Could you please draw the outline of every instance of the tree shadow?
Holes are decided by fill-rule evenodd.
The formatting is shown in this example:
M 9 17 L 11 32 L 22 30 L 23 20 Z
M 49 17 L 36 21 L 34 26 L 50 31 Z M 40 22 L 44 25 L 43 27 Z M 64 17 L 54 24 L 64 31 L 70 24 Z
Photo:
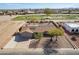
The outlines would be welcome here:
M 44 53 L 45 55 L 56 54 L 58 53 L 58 51 L 52 48 L 44 48 Z
M 59 52 L 55 49 L 57 47 L 52 47 L 51 43 L 53 42 L 50 41 L 44 46 L 43 51 L 45 55 L 55 54 Z M 57 43 L 52 43 L 55 44 Z

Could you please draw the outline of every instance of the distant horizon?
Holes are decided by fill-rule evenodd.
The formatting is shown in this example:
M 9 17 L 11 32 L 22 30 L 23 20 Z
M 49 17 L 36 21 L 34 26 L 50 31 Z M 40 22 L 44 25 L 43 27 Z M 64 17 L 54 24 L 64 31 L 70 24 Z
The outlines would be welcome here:
M 79 3 L 0 3 L 0 9 L 43 9 L 48 8 L 53 9 L 57 9 L 70 8 L 79 8 Z

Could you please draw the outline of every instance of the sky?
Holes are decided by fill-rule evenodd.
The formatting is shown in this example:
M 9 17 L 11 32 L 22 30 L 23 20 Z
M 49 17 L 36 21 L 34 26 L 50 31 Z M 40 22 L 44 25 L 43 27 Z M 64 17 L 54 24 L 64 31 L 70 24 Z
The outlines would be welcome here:
M 33 9 L 37 9 L 40 8 L 38 9 L 43 8 L 79 8 L 79 3 L 0 3 L 0 9 L 29 9 L 29 8 Z

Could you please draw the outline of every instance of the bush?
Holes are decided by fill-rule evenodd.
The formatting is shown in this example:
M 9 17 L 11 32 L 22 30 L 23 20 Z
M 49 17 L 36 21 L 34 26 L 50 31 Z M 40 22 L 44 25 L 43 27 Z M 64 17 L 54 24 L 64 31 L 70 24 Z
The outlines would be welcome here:
M 76 41 L 76 37 L 72 37 L 71 40 Z
M 41 39 L 43 37 L 43 33 L 39 32 L 35 32 L 33 35 L 35 39 Z

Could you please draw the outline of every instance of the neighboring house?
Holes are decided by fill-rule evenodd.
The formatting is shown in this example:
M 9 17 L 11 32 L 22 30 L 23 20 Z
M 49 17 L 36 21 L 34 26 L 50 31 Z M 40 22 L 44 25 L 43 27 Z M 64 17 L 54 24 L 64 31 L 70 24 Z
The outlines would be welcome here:
M 0 15 L 4 15 L 5 14 L 1 11 L 0 10 Z
M 66 30 L 71 33 L 79 33 L 79 23 L 64 23 L 63 25 Z
M 67 14 L 68 12 L 68 10 L 61 10 L 62 15 L 63 14 Z
M 44 12 L 44 10 L 42 9 L 35 9 L 35 11 L 34 9 L 35 13 L 39 14 L 43 14 Z
M 32 14 L 36 13 L 35 12 L 31 10 L 28 10 L 27 13 Z
M 72 14 L 79 14 L 79 10 L 77 11 L 71 11 Z

